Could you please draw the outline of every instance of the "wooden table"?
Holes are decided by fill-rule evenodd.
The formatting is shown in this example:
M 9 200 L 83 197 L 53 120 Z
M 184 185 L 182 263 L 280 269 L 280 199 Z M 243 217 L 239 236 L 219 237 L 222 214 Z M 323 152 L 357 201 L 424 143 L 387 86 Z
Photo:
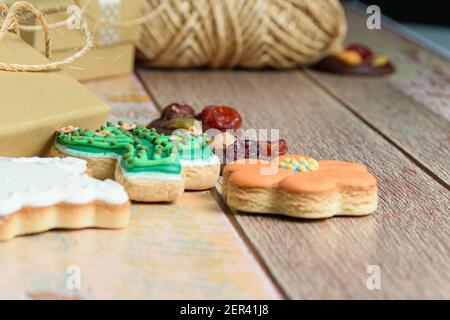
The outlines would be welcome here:
M 365 163 L 378 178 L 380 204 L 377 213 L 367 217 L 307 221 L 277 216 L 236 214 L 227 208 L 220 195 L 220 184 L 210 192 L 189 192 L 175 204 L 133 204 L 130 228 L 122 231 L 87 230 L 68 232 L 58 231 L 17 239 L 0 246 L 0 298 L 44 299 L 49 298 L 85 299 L 94 298 L 278 299 L 405 298 L 450 298 L 449 198 L 450 166 L 450 63 L 385 27 L 381 30 L 370 31 L 365 28 L 365 17 L 352 9 L 347 9 L 350 31 L 348 42 L 362 42 L 392 57 L 398 69 L 396 75 L 381 78 L 345 77 L 302 70 L 281 72 L 269 71 L 169 71 L 138 69 L 136 75 L 86 83 L 87 87 L 110 103 L 114 110 L 110 120 L 125 119 L 148 123 L 167 104 L 175 101 L 188 103 L 199 109 L 208 104 L 234 105 L 243 115 L 246 128 L 279 128 L 292 152 L 307 154 L 318 159 L 340 159 Z M 68 266 L 80 267 L 82 283 L 81 290 L 68 290 Z M 368 266 L 379 266 L 381 289 L 369 290 L 366 285 Z

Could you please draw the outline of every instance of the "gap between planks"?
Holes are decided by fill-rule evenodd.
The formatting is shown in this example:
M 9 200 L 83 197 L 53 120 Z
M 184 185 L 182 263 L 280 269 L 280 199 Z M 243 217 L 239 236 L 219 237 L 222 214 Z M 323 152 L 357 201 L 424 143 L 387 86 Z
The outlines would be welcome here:
M 300 72 L 185 71 L 139 70 L 143 84 L 154 89 L 153 96 L 158 98 L 160 103 L 170 103 L 176 100 L 198 106 L 209 104 L 227 104 L 237 106 L 245 118 L 245 126 L 254 128 L 269 127 L 281 128 L 292 152 L 306 152 L 313 157 L 361 161 L 367 164 L 378 177 L 380 185 L 380 207 L 375 215 L 359 219 L 334 218 L 324 221 L 303 221 L 281 217 L 260 215 L 236 215 L 236 219 L 271 271 L 290 298 L 373 298 L 440 297 L 449 294 L 444 285 L 448 276 L 439 272 L 448 262 L 448 247 L 445 240 L 448 234 L 448 220 L 445 210 L 445 189 L 389 143 L 322 90 L 316 87 Z M 384 284 L 383 291 L 368 291 L 363 284 L 366 264 L 378 263 L 383 266 Z
M 445 181 L 441 177 L 435 173 L 412 154 L 410 153 L 392 139 L 387 136 L 383 131 L 375 126 L 371 121 L 355 110 L 342 98 L 336 94 L 325 85 L 309 71 L 305 70 L 305 75 L 308 79 L 325 93 L 336 100 L 341 105 L 346 109 L 358 119 L 364 123 L 376 133 L 401 152 L 405 156 L 415 164 L 433 179 L 435 180 L 445 188 L 450 191 L 450 185 Z
M 305 76 L 317 86 L 337 101 L 401 152 L 432 178 L 448 190 L 450 178 L 448 169 L 450 165 L 450 149 L 449 145 L 450 127 L 447 120 L 450 116 L 450 103 L 446 96 L 450 97 L 450 83 L 446 83 L 448 78 L 449 62 L 434 54 L 423 49 L 420 45 L 402 37 L 401 40 L 395 31 L 388 27 L 377 30 L 366 30 L 363 13 L 350 7 L 346 9 L 349 27 L 347 42 L 364 43 L 377 52 L 386 53 L 393 60 L 397 70 L 393 75 L 382 77 L 346 77 L 306 69 Z

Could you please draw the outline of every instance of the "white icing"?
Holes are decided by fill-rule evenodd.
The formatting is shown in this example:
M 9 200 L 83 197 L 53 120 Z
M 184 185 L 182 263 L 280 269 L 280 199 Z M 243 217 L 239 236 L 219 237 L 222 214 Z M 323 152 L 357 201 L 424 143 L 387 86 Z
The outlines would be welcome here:
M 101 158 L 117 158 L 121 157 L 120 155 L 113 152 L 103 153 L 93 153 L 76 150 L 72 149 L 60 144 L 55 144 L 56 149 L 65 154 L 70 156 L 77 157 Z
M 5 158 L 0 157 L 0 216 L 6 216 L 25 207 L 45 207 L 63 203 L 78 205 L 85 204 L 96 200 L 115 205 L 123 204 L 128 201 L 128 195 L 120 184 L 110 180 L 101 181 L 90 177 L 86 175 L 86 161 L 74 158 Z
M 216 155 L 212 155 L 212 156 L 206 159 L 196 159 L 194 160 L 180 159 L 180 162 L 183 167 L 199 167 L 215 165 L 220 164 L 220 160 L 219 159 Z
M 159 172 L 130 172 L 125 170 L 120 166 L 121 171 L 124 176 L 128 178 L 146 179 L 157 180 L 164 180 L 177 181 L 182 179 L 180 174 L 165 173 Z

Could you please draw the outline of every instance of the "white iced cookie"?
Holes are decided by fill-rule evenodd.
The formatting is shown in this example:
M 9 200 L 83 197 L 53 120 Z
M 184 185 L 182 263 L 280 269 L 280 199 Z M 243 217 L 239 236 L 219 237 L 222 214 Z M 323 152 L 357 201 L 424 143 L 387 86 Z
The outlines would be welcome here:
M 90 177 L 86 174 L 87 166 L 84 160 L 73 158 L 0 158 L 0 241 L 5 241 L 20 235 L 36 233 L 54 229 L 75 229 L 91 227 L 104 228 L 122 228 L 127 225 L 129 217 L 129 202 L 127 194 L 121 185 L 111 180 L 101 181 Z

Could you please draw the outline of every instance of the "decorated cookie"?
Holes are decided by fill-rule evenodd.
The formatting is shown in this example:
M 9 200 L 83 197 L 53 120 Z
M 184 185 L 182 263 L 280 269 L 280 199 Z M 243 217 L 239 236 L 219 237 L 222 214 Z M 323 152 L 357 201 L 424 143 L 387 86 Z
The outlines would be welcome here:
M 349 162 L 330 160 L 317 161 L 309 157 L 298 155 L 280 156 L 271 162 L 259 160 L 239 160 L 233 163 L 226 165 L 224 171 L 223 194 L 227 203 L 231 208 L 241 211 L 256 213 L 263 213 L 282 214 L 295 217 L 306 218 L 325 218 L 340 215 L 355 216 L 371 214 L 377 209 L 377 182 L 374 176 L 369 173 L 363 165 Z
M 338 51 L 338 52 L 323 59 L 315 65 L 316 69 L 327 72 L 340 74 L 359 75 L 383 75 L 393 73 L 395 69 L 388 59 L 388 57 L 382 54 L 375 54 L 368 48 L 362 45 L 356 44 L 352 44 L 346 48 Z
M 92 227 L 99 228 L 122 228 L 127 225 L 129 217 L 129 202 L 127 194 L 121 185 L 111 180 L 100 181 L 86 175 L 87 166 L 85 161 L 73 158 L 0 158 L 0 241 L 9 240 L 17 236 L 42 232 L 53 229 L 76 229 Z
M 182 195 L 184 189 L 195 190 L 202 190 L 212 188 L 216 183 L 220 169 L 219 159 L 212 153 L 205 138 L 201 133 L 181 131 L 179 135 L 173 135 L 169 136 L 158 134 L 155 129 L 148 129 L 144 127 L 119 121 L 117 124 L 109 123 L 95 131 L 85 130 L 74 127 L 66 127 L 58 130 L 55 145 L 51 152 L 51 156 L 69 156 L 81 158 L 87 160 L 93 176 L 99 179 L 114 179 L 123 185 L 132 200 L 149 202 L 172 201 Z

